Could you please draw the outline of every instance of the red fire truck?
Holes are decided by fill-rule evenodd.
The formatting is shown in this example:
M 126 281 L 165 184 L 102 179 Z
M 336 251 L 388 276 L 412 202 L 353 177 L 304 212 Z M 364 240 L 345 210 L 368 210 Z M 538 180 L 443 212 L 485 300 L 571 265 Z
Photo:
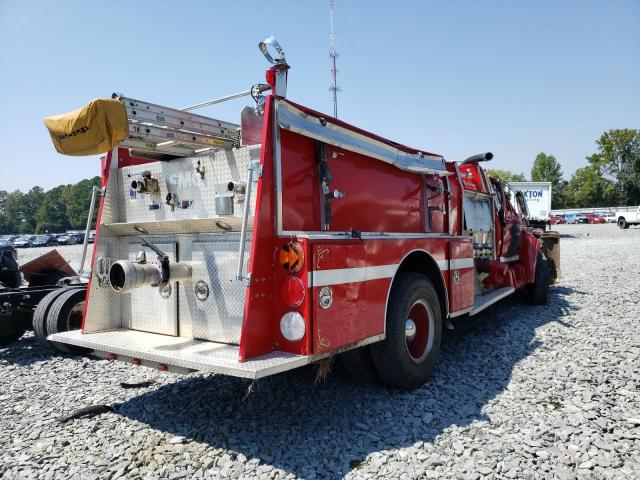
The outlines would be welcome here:
M 443 325 L 462 315 L 472 316 L 501 299 L 520 291 L 529 303 L 545 304 L 551 277 L 544 242 L 527 224 L 525 198 L 516 194 L 517 206 L 511 203 L 507 184 L 487 176 L 480 163 L 492 159 L 492 153 L 475 155 L 461 162 L 445 161 L 441 155 L 403 146 L 286 99 L 288 65 L 279 44 L 271 37 L 259 45 L 271 66 L 266 73 L 266 84 L 257 84 L 250 90 L 182 109 L 172 109 L 114 94 L 107 110 L 92 101 L 92 121 L 74 111 L 61 133 L 50 127 L 55 142 L 77 139 L 97 129 L 115 131 L 121 116 L 126 123 L 124 138 L 100 139 L 101 144 L 118 142 L 102 160 L 103 193 L 100 204 L 91 278 L 81 330 L 50 332 L 49 340 L 88 349 L 99 357 L 179 372 L 206 371 L 256 379 L 314 362 L 340 353 L 347 369 L 361 379 L 377 378 L 391 387 L 416 388 L 432 373 L 439 349 Z M 195 114 L 191 110 L 250 93 L 256 105 L 242 109 L 239 125 Z

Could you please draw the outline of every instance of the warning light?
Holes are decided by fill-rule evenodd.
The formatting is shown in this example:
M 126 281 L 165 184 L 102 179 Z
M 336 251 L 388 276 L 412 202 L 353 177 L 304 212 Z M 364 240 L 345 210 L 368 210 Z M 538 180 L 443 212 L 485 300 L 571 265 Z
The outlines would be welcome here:
M 284 269 L 294 273 L 299 271 L 304 266 L 304 251 L 302 245 L 297 242 L 291 242 L 284 245 L 280 251 L 279 260 Z

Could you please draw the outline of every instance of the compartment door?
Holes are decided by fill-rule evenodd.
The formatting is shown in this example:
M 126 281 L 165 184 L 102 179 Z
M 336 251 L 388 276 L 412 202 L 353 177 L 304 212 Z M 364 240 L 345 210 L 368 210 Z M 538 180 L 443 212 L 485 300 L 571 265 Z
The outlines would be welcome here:
M 171 294 L 167 299 L 161 296 L 157 287 L 146 286 L 139 288 L 128 294 L 123 294 L 122 309 L 122 317 L 125 328 L 168 335 L 177 335 L 178 330 L 177 315 L 177 300 L 178 294 L 176 282 L 170 282 Z M 136 242 L 126 245 L 127 251 L 126 257 L 131 261 L 135 261 L 137 252 L 145 250 L 148 262 L 155 262 L 156 254 L 149 249 Z M 169 256 L 171 262 L 176 261 L 176 243 L 172 242 L 155 244 Z
M 471 240 L 451 240 L 449 246 L 449 267 L 448 276 L 449 308 L 451 313 L 470 308 L 474 306 L 474 283 L 475 273 L 473 253 L 473 245 Z
M 371 320 L 368 312 L 366 255 L 363 244 L 349 244 L 324 243 L 313 245 L 312 299 L 313 303 L 313 353 L 319 353 L 336 349 L 372 335 L 368 331 L 376 327 Z M 324 287 L 324 296 L 331 295 L 330 305 L 322 302 L 319 297 Z

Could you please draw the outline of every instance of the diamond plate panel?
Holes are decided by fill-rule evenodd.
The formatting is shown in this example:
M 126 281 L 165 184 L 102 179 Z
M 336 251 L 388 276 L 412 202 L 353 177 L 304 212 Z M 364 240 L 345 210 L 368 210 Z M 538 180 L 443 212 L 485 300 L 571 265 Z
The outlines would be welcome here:
M 122 326 L 131 329 L 169 335 L 177 335 L 178 331 L 177 306 L 178 290 L 176 282 L 170 282 L 172 293 L 168 298 L 161 298 L 158 287 L 145 286 L 125 294 L 119 294 L 122 298 Z M 139 239 L 124 236 L 121 240 L 121 251 L 126 253 L 120 257 L 135 261 L 137 253 L 142 250 L 146 251 L 147 261 L 155 262 L 156 254 L 149 249 L 141 245 Z M 176 261 L 176 244 L 155 238 L 148 239 L 169 256 L 171 262 Z
M 108 285 L 100 284 L 94 262 L 91 273 L 92 277 L 88 295 L 89 300 L 86 304 L 86 310 L 84 332 L 95 332 L 120 327 L 122 319 L 121 310 L 121 296 L 112 291 Z M 106 190 L 102 199 L 101 226 L 99 234 L 94 245 L 94 255 L 92 261 L 96 262 L 98 258 L 120 259 L 118 239 L 102 225 L 118 221 L 118 185 L 117 148 L 113 153 Z
M 192 339 L 188 340 L 183 338 L 136 331 L 119 329 L 111 331 L 89 334 L 82 334 L 79 330 L 55 334 L 48 337 L 49 340 L 76 345 L 98 351 L 111 353 L 185 368 L 212 372 L 247 378 L 256 379 L 295 368 L 309 363 L 318 357 L 302 356 L 285 352 L 272 352 L 240 363 L 238 359 L 239 347 L 237 346 Z
M 244 205 L 244 195 L 235 195 L 233 216 L 217 216 L 215 208 L 215 194 L 225 193 L 228 182 L 245 183 L 247 178 L 247 167 L 250 161 L 257 161 L 260 157 L 260 146 L 251 146 L 236 149 L 219 151 L 214 154 L 197 156 L 122 168 L 118 172 L 118 185 L 119 219 L 110 223 L 163 222 L 190 219 L 216 218 L 222 220 L 242 217 Z M 156 194 L 137 193 L 130 188 L 131 182 L 138 179 L 144 171 L 150 171 L 152 177 L 158 180 L 160 192 Z M 176 204 L 173 208 L 165 203 L 167 194 L 171 194 Z M 255 212 L 256 195 L 252 194 L 250 216 Z M 197 173 L 198 161 L 205 170 L 204 179 Z
M 238 252 L 240 238 L 238 234 L 228 234 L 224 235 L 204 235 L 193 238 L 180 237 L 180 260 L 193 262 L 192 282 L 184 282 L 180 291 L 179 303 L 180 335 L 188 337 L 235 344 L 239 344 L 243 318 L 246 287 L 243 283 L 235 279 L 239 257 Z M 197 299 L 193 287 L 200 281 L 204 281 L 209 288 L 209 297 L 203 301 Z M 247 238 L 245 258 L 245 273 L 247 270 L 251 238 Z
M 120 327 L 122 323 L 122 296 L 112 291 L 108 284 L 101 284 L 98 276 L 97 265 L 94 264 L 91 275 L 92 275 L 91 283 L 89 291 L 89 302 L 87 302 L 84 330 L 86 332 L 96 332 Z M 94 246 L 96 263 L 102 258 L 116 260 L 120 258 L 119 244 L 118 239 L 113 236 L 107 231 L 101 230 L 100 234 Z

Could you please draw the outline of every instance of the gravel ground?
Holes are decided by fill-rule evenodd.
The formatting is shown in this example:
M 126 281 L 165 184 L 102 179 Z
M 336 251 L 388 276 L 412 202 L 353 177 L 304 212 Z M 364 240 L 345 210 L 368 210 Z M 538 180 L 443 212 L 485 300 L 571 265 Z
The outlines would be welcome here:
M 49 353 L 29 337 L 0 351 L 0 477 L 9 478 L 296 478 L 566 478 L 640 478 L 640 283 L 640 228 L 621 231 L 613 225 L 562 225 L 562 284 L 552 287 L 548 307 L 532 307 L 510 298 L 478 316 L 461 322 L 446 337 L 435 377 L 422 388 L 412 392 L 393 391 L 383 387 L 354 383 L 337 367 L 325 383 L 314 386 L 312 367 L 261 380 L 253 393 L 243 400 L 249 384 L 244 380 L 210 375 L 178 376 L 123 364 Z M 79 407 L 105 403 L 113 406 L 113 412 L 60 424 L 57 419 Z M 124 389 L 121 382 L 154 381 L 151 387 Z

